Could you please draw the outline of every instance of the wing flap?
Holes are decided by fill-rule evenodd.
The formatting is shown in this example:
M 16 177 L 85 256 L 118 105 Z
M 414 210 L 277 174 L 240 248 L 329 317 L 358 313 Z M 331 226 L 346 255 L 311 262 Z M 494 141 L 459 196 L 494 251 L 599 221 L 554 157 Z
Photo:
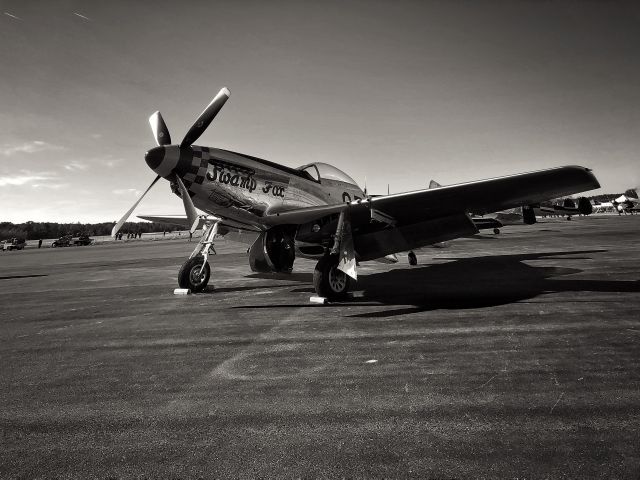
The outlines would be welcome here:
M 361 235 L 355 237 L 355 248 L 361 261 L 371 260 L 397 252 L 411 250 L 428 245 L 478 233 L 478 229 L 468 215 L 463 213 L 459 213 L 451 215 L 427 220 Z

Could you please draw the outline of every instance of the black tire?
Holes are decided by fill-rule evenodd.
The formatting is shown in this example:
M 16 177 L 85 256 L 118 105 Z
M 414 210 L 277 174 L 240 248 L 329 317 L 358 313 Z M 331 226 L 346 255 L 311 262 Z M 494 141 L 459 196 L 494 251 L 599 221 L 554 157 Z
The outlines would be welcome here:
M 330 300 L 337 300 L 344 299 L 347 295 L 351 285 L 351 278 L 343 272 L 337 269 L 339 257 L 335 255 L 324 255 L 318 262 L 315 268 L 313 276 L 313 285 L 318 296 L 326 298 Z
M 412 251 L 410 251 L 407 256 L 408 257 L 408 261 L 411 266 L 415 266 L 419 263 L 418 262 L 416 254 Z
M 56 242 L 54 242 L 51 244 L 51 248 L 56 248 L 58 246 Z
M 493 231 L 493 233 L 497 235 L 500 234 L 500 229 L 498 228 L 494 228 Z
M 204 261 L 204 258 L 201 254 L 195 257 L 186 261 L 179 270 L 178 277 L 179 288 L 188 289 L 195 293 L 203 291 L 207 286 L 210 276 L 210 267 L 207 261 L 205 264 L 202 276 L 198 279 L 198 274 Z

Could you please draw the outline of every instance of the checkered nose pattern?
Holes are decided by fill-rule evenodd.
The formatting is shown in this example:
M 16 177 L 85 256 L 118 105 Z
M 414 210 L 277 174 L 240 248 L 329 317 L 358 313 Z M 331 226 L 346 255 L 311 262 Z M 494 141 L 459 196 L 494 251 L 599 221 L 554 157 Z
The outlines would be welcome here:
M 162 177 L 167 177 L 172 173 L 178 164 L 180 157 L 180 151 L 178 146 L 172 145 L 162 146 L 156 147 L 148 151 L 145 156 L 145 160 L 149 167 Z

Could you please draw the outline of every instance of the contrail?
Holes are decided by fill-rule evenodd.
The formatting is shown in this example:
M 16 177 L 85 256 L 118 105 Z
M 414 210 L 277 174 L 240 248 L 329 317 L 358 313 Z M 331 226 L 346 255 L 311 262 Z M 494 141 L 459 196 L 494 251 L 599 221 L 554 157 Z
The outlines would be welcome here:
M 7 12 L 4 12 L 4 14 L 14 19 L 18 20 L 22 20 L 21 18 L 11 14 Z
M 88 21 L 91 21 L 91 19 L 83 15 L 76 12 L 73 12 L 73 14 Z

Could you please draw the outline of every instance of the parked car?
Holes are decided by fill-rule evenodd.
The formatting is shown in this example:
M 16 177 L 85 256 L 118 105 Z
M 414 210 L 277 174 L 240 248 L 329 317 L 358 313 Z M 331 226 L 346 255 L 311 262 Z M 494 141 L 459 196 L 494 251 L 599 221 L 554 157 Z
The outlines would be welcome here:
M 52 248 L 61 247 L 67 247 L 71 245 L 71 241 L 72 239 L 71 235 L 63 235 L 52 243 L 51 246 Z
M 73 239 L 73 244 L 77 246 L 84 246 L 92 244 L 94 241 L 93 239 L 88 236 L 90 235 L 83 234 Z
M 22 250 L 26 247 L 26 243 L 25 239 L 19 238 L 14 238 L 12 239 L 3 241 L 2 250 L 5 251 L 18 250 Z

